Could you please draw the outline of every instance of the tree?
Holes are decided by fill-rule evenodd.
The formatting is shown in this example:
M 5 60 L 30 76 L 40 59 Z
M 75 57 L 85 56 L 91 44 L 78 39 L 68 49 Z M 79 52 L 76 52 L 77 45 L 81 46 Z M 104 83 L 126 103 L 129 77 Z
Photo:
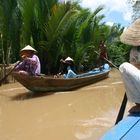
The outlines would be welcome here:
M 55 73 L 59 65 L 58 63 L 61 58 L 69 56 L 74 59 L 77 67 L 86 62 L 87 68 L 91 68 L 96 66 L 98 57 L 94 52 L 95 50 L 98 51 L 99 44 L 101 40 L 105 40 L 109 50 L 109 54 L 112 61 L 116 60 L 117 58 L 112 57 L 111 49 L 116 53 L 119 46 L 121 51 L 122 45 L 118 43 L 120 34 L 123 30 L 120 25 L 107 26 L 102 20 L 105 15 L 100 14 L 104 7 L 98 7 L 93 13 L 88 9 L 81 8 L 78 3 L 74 2 L 70 2 L 60 3 L 56 0 L 0 0 L 0 38 L 1 36 L 0 45 L 0 49 L 2 58 L 0 60 L 3 63 L 8 63 L 11 61 L 15 62 L 18 58 L 18 54 L 21 48 L 28 44 L 34 47 L 38 52 L 41 61 L 42 69 L 42 73 Z M 11 58 L 11 54 L 13 54 Z
M 47 58 L 47 62 L 46 62 L 48 67 L 47 68 L 48 73 L 49 71 L 50 73 L 51 69 L 55 69 L 56 63 L 58 59 L 58 58 L 62 53 L 62 48 L 64 44 L 62 40 L 63 36 L 67 33 L 67 31 L 72 23 L 73 22 L 72 18 L 78 11 L 73 8 L 69 3 L 65 3 L 67 4 L 62 4 L 58 5 L 53 10 L 51 14 L 51 16 L 48 21 L 45 25 L 43 29 L 44 29 L 44 33 L 46 38 L 45 40 L 40 42 L 40 43 L 44 49 L 46 53 Z
M 139 11 L 140 7 L 140 1 L 138 0 L 126 0 L 128 1 L 128 5 L 130 5 L 130 8 L 131 6 L 133 11 L 132 16 L 132 22 L 136 20 L 136 19 L 140 17 L 140 9 Z
M 18 51 L 18 48 L 20 44 L 20 40 L 19 38 L 21 22 L 20 15 L 20 11 L 18 7 L 17 1 L 15 0 L 0 0 L 0 38 L 1 44 L 2 58 L 3 56 L 2 63 L 4 64 L 8 64 L 12 62 L 11 58 L 16 59 L 12 57 L 11 57 L 13 53 Z

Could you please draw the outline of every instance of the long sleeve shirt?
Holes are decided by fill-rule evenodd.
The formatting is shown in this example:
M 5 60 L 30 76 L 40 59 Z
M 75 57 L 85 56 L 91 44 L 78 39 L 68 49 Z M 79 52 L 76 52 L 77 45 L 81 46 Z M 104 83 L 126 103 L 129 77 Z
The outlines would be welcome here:
M 16 68 L 16 70 L 20 71 L 21 70 L 28 72 L 30 75 L 36 75 L 40 74 L 41 69 L 40 62 L 40 61 L 37 55 L 34 54 L 31 58 L 27 58 L 23 60 L 24 61 L 20 63 Z

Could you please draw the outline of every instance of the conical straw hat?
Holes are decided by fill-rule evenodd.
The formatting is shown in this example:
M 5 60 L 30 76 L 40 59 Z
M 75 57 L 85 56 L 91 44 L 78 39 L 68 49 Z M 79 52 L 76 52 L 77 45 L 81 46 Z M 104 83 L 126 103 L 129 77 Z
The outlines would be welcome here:
M 138 19 L 134 22 L 125 30 L 123 32 L 120 37 L 120 41 L 125 44 L 135 46 L 140 46 L 140 18 Z
M 72 58 L 68 57 L 64 60 L 67 61 L 74 61 Z
M 38 52 L 36 50 L 29 45 L 28 45 L 22 49 L 21 50 L 20 52 L 28 50 L 35 52 Z

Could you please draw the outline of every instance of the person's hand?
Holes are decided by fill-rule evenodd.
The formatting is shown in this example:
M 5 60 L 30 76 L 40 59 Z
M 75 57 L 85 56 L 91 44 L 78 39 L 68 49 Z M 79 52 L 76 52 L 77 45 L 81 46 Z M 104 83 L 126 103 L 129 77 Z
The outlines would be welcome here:
M 62 59 L 59 61 L 62 63 L 66 62 Z
M 26 55 L 22 55 L 21 57 L 22 59 L 26 59 L 28 57 Z

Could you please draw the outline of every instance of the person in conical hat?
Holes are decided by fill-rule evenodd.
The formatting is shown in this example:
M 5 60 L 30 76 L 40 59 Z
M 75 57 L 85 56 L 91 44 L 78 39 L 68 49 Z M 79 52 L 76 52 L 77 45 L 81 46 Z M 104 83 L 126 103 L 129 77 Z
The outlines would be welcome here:
M 40 61 L 37 55 L 36 54 L 37 51 L 32 47 L 29 45 L 25 46 L 24 48 L 20 50 L 20 55 L 22 59 L 22 62 L 16 67 L 16 71 L 18 71 L 23 74 L 26 74 L 35 76 L 40 74 L 41 69 L 40 65 Z
M 74 61 L 71 57 L 67 57 L 65 60 L 61 59 L 60 62 L 63 63 L 73 63 Z
M 56 75 L 53 77 L 59 77 L 68 78 L 72 78 L 76 77 L 75 66 L 74 65 L 74 61 L 71 57 L 67 57 L 64 61 L 63 59 L 60 60 L 61 64 L 61 71 Z
M 140 19 L 138 19 L 124 31 L 120 37 L 121 42 L 125 44 L 132 45 L 132 47 L 130 53 L 129 62 L 125 62 L 120 65 L 119 69 L 121 73 L 125 88 L 127 97 L 129 101 L 135 103 L 136 105 L 131 108 L 129 112 L 131 113 L 136 112 L 140 112 L 140 39 L 139 41 L 140 37 Z

